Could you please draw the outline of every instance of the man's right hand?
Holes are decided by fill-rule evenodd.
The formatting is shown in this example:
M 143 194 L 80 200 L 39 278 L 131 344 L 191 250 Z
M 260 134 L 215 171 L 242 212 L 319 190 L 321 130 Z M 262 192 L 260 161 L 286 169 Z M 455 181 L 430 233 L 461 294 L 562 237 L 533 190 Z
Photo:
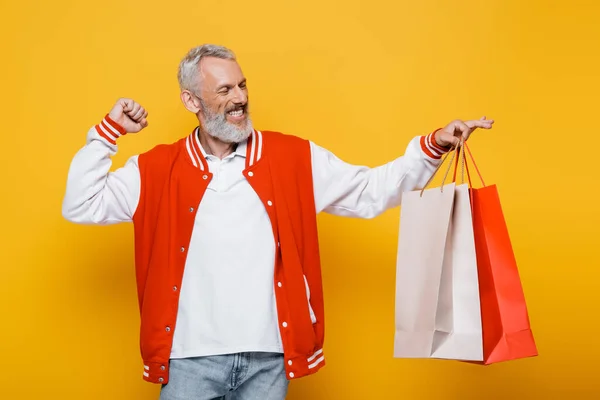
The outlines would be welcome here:
M 140 131 L 148 125 L 147 118 L 148 113 L 142 106 L 131 99 L 120 98 L 109 113 L 109 117 L 114 121 L 125 129 L 129 133 L 136 133 Z

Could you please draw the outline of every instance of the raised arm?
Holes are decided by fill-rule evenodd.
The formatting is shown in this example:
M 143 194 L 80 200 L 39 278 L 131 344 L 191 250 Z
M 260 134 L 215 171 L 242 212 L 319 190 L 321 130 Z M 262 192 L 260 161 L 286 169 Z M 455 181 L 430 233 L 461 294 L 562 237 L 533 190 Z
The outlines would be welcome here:
M 479 120 L 463 121 L 453 121 L 444 128 L 425 136 L 414 137 L 409 143 L 403 155 L 385 164 L 373 168 L 350 164 L 341 160 L 331 152 L 311 142 L 313 176 L 316 208 L 317 213 L 323 211 L 334 215 L 363 218 L 374 218 L 389 209 L 401 205 L 402 193 L 422 188 L 438 166 L 444 153 L 458 143 L 460 136 L 467 139 L 476 128 L 490 129 L 494 121 L 483 118 Z
M 117 139 L 124 134 L 138 132 L 147 126 L 147 111 L 131 99 L 120 99 L 102 121 L 88 131 L 86 143 L 75 155 L 71 162 L 67 178 L 66 191 L 63 199 L 62 216 L 73 223 L 104 225 L 131 221 L 136 209 L 140 192 L 140 178 L 136 155 L 132 157 L 123 166 L 110 173 L 112 163 L 111 157 L 117 152 Z

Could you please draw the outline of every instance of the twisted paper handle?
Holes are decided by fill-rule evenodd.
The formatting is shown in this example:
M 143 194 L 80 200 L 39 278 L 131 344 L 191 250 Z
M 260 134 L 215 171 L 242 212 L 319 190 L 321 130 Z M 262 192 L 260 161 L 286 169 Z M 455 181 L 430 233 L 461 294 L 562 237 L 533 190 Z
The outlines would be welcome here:
M 465 141 L 465 147 L 472 161 L 478 175 L 481 181 L 483 186 L 485 187 L 486 185 L 474 159 L 472 154 L 469 148 L 467 143 Z M 467 174 L 468 172 L 468 166 L 467 168 Z
M 447 177 L 452 166 L 452 162 L 456 154 L 457 145 L 452 147 L 450 151 L 445 154 L 442 160 L 423 187 L 420 192 L 420 197 L 422 197 L 424 191 L 434 178 L 437 173 L 449 155 L 452 154 L 452 157 L 449 164 L 441 184 L 441 191 L 443 192 L 444 183 Z
M 453 181 L 456 182 L 456 177 L 458 166 L 459 159 L 462 161 L 461 169 L 462 183 L 464 183 L 464 174 L 466 170 L 469 186 L 469 187 L 473 187 L 468 166 L 468 163 L 466 159 L 465 148 L 467 153 L 468 152 L 471 159 L 483 186 L 486 186 L 482 176 L 470 150 L 466 141 L 461 141 L 461 147 L 456 151 L 460 152 L 460 156 L 456 161 Z
M 473 187 L 466 157 L 466 153 L 467 151 L 475 168 L 483 186 L 486 186 L 483 178 L 466 141 L 461 137 L 459 144 L 452 147 L 450 151 L 445 154 L 442 160 L 426 183 L 420 191 L 420 195 L 422 198 L 423 193 L 434 178 L 448 156 L 452 153 L 451 159 L 441 184 L 440 190 L 443 192 L 443 187 L 452 166 L 452 161 L 456 158 L 455 169 L 454 171 L 453 182 L 456 182 L 456 177 L 459 161 L 461 164 L 461 180 L 463 184 L 465 182 L 464 177 L 466 171 L 469 187 Z M 459 156 L 456 157 L 457 152 Z

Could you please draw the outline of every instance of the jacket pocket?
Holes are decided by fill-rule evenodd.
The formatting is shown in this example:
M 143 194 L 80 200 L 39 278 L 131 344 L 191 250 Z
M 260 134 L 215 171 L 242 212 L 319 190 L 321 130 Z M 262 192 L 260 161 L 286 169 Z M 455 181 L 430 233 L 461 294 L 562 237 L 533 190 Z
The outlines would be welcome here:
M 306 293 L 309 310 L 311 321 L 313 324 L 316 323 L 316 317 L 312 308 L 310 301 L 310 291 L 308 283 L 305 275 L 303 275 L 305 283 Z

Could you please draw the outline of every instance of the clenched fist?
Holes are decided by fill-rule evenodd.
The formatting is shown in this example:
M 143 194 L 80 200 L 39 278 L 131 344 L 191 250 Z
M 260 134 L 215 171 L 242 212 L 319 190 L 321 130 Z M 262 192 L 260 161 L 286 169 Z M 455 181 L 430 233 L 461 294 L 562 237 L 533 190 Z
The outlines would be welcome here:
M 136 133 L 140 131 L 148 125 L 147 118 L 148 112 L 138 103 L 131 99 L 120 98 L 109 113 L 109 117 L 125 129 L 129 133 Z

